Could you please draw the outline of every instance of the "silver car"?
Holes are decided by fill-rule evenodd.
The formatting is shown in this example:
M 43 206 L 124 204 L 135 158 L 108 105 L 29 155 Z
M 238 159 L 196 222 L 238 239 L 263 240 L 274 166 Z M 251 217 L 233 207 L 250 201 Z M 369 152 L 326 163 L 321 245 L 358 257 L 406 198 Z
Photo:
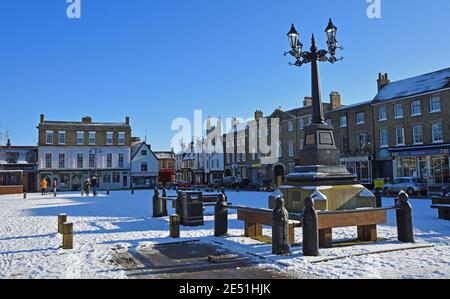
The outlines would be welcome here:
M 423 179 L 415 177 L 401 177 L 385 185 L 383 189 L 384 194 L 388 195 L 392 193 L 398 193 L 401 191 L 406 191 L 409 195 L 422 194 L 427 193 L 427 188 L 426 184 Z

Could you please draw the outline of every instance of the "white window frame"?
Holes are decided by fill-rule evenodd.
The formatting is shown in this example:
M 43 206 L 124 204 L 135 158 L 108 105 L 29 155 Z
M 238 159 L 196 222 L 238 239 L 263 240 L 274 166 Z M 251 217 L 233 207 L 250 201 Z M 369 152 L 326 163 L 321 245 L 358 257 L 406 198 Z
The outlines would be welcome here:
M 48 145 L 53 144 L 54 136 L 54 132 L 49 130 L 50 131 L 46 131 L 46 136 L 45 143 Z M 51 140 L 49 143 L 49 136 Z
M 423 126 L 421 125 L 414 125 L 412 130 L 413 132 L 413 141 L 414 145 L 422 145 L 423 143 Z M 421 141 L 417 141 L 417 138 L 415 138 L 419 135 L 415 133 L 417 128 L 420 128 L 420 131 Z
M 422 111 L 421 102 L 420 100 L 415 100 L 411 101 L 411 116 L 415 117 L 416 116 L 420 116 L 422 115 Z M 419 106 L 419 112 L 415 112 L 414 110 L 415 104 L 419 103 L 418 108 Z
M 65 160 L 66 155 L 64 153 L 60 153 L 58 156 L 58 168 L 61 169 L 65 169 L 66 161 L 65 163 L 66 159 Z
M 292 121 L 288 121 L 288 126 L 287 124 L 288 132 L 293 132 L 294 130 L 294 126 Z
M 378 121 L 387 121 L 388 119 L 387 115 L 387 111 L 386 106 L 383 106 L 378 108 Z M 384 115 L 382 118 L 382 111 L 384 111 L 383 115 Z
M 399 103 L 398 104 L 394 104 L 394 119 L 400 119 L 404 118 L 404 111 L 403 104 Z M 397 113 L 400 111 L 401 111 L 401 115 Z M 399 107 L 402 109 L 397 109 Z
M 360 112 L 356 114 L 356 124 L 359 125 L 365 124 L 365 114 L 364 112 Z M 362 116 L 362 121 L 360 118 L 361 114 Z
M 348 125 L 347 116 L 340 116 L 340 127 L 342 128 L 346 128 Z
M 288 144 L 288 148 L 289 154 L 288 152 L 289 157 L 294 157 L 294 143 L 291 139 Z
M 433 123 L 431 127 L 432 129 L 432 139 L 433 143 L 443 143 L 444 141 L 443 130 L 443 126 L 442 122 L 436 122 L 438 123 Z M 440 126 L 440 134 L 442 138 L 438 140 L 435 139 L 435 132 L 434 127 L 438 125 Z
M 125 132 L 119 132 L 118 135 L 118 145 L 125 145 L 125 134 L 126 136 Z
M 85 135 L 84 131 L 77 131 L 77 145 L 84 145 L 84 133 Z M 81 137 L 81 143 L 80 140 L 80 135 Z
M 379 130 L 380 147 L 381 148 L 388 148 L 389 146 L 389 136 L 387 127 Z M 383 137 L 382 132 L 385 132 L 386 134 L 386 136 L 384 136 Z M 385 144 L 382 143 L 385 141 L 387 141 L 387 143 Z
M 402 126 L 402 128 L 395 128 L 396 146 L 405 146 L 405 130 Z M 399 142 L 399 139 L 401 136 L 402 142 Z M 399 134 L 400 132 L 401 134 L 401 135 Z
M 58 144 L 61 145 L 65 145 L 66 143 L 66 131 L 59 131 L 58 134 Z M 62 139 L 61 136 L 64 136 Z M 63 139 L 63 141 L 60 140 Z
M 44 160 L 45 168 L 48 169 L 52 169 L 53 167 L 53 158 L 51 153 L 46 153 L 45 156 L 45 162 Z
M 89 145 L 96 145 L 96 132 L 94 131 L 90 131 L 88 137 L 88 141 Z M 92 138 L 91 138 L 92 136 L 93 134 L 94 139 L 93 137 L 94 142 L 91 142 Z
M 106 135 L 106 144 L 109 145 L 113 145 L 114 139 L 114 132 L 107 132 Z M 109 141 L 110 139 L 110 143 Z
M 442 111 L 441 100 L 440 96 L 435 96 L 431 98 L 430 99 L 430 113 L 437 113 Z M 439 108 L 437 109 L 433 109 L 433 102 L 434 100 L 438 100 L 439 106 Z

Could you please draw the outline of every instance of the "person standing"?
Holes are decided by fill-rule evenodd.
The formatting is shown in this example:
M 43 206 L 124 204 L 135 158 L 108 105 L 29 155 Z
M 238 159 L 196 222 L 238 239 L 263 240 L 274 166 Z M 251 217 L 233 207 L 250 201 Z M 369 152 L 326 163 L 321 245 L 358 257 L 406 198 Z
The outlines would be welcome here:
M 97 188 L 98 182 L 96 176 L 93 176 L 92 180 L 91 181 L 92 190 L 94 198 L 97 194 Z
M 47 181 L 44 177 L 41 181 L 41 195 L 45 195 L 46 193 L 47 185 Z
M 90 191 L 91 183 L 89 178 L 87 178 L 85 182 L 85 190 L 86 196 L 89 196 Z
M 57 192 L 58 185 L 58 181 L 57 178 L 54 178 L 53 185 L 53 189 L 55 195 Z

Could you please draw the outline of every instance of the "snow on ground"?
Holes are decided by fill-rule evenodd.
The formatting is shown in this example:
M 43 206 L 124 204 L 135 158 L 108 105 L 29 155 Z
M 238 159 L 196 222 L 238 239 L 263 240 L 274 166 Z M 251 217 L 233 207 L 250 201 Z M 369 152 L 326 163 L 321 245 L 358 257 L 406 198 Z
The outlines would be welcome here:
M 55 198 L 51 195 L 28 194 L 28 199 L 24 200 L 21 195 L 0 196 L 0 278 L 126 278 L 125 272 L 110 262 L 115 251 L 124 252 L 130 249 L 148 245 L 176 241 L 168 237 L 168 218 L 157 219 L 151 218 L 152 209 L 151 202 L 153 191 L 136 191 L 134 196 L 128 191 L 111 192 L 110 197 L 103 194 L 95 198 L 82 197 L 77 193 L 64 193 Z M 299 276 L 306 273 L 321 278 L 450 278 L 450 222 L 437 219 L 437 210 L 430 209 L 430 200 L 411 200 L 414 210 L 414 221 L 418 246 L 428 245 L 432 247 L 385 253 L 377 253 L 384 250 L 409 248 L 413 245 L 398 243 L 394 211 L 389 212 L 388 225 L 379 227 L 379 237 L 388 239 L 379 243 L 321 250 L 321 257 L 302 257 L 301 247 L 293 247 L 291 256 L 276 257 L 271 254 L 271 245 L 262 243 L 243 237 L 243 223 L 236 220 L 236 214 L 230 215 L 229 230 L 230 236 L 226 239 L 213 237 L 213 223 L 212 208 L 208 208 L 204 227 L 190 228 L 182 227 L 181 240 L 197 239 L 201 238 L 207 242 L 216 242 L 225 247 L 247 254 L 263 257 L 259 262 Z M 61 236 L 57 234 L 57 216 L 61 213 L 67 213 L 69 221 L 74 223 L 74 250 L 65 251 L 58 248 L 61 244 Z M 268 193 L 244 192 L 228 192 L 229 201 L 236 205 L 243 205 L 255 207 L 267 207 Z M 350 239 L 356 237 L 356 228 L 335 229 L 333 233 L 335 239 Z M 393 199 L 384 199 L 384 206 L 393 205 Z M 301 229 L 297 229 L 296 238 L 301 241 Z M 264 233 L 270 236 L 270 228 L 265 228 Z M 173 190 L 168 195 L 174 195 Z M 352 256 L 356 254 L 368 255 Z M 342 259 L 331 260 L 337 257 Z

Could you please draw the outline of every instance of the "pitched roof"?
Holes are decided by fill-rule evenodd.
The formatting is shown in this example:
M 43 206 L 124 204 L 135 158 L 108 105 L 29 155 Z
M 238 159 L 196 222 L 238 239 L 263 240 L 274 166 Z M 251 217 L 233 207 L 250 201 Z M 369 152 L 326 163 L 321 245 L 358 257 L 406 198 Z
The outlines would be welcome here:
M 151 149 L 151 148 L 144 140 L 143 142 L 135 143 L 131 145 L 131 160 L 133 160 L 136 155 L 143 146 L 145 146 L 149 152 L 153 154 L 157 160 L 158 158 L 153 152 Z
M 445 69 L 422 75 L 390 83 L 384 86 L 378 93 L 372 103 L 374 104 L 382 102 L 421 94 L 431 92 L 450 87 L 450 68 Z

